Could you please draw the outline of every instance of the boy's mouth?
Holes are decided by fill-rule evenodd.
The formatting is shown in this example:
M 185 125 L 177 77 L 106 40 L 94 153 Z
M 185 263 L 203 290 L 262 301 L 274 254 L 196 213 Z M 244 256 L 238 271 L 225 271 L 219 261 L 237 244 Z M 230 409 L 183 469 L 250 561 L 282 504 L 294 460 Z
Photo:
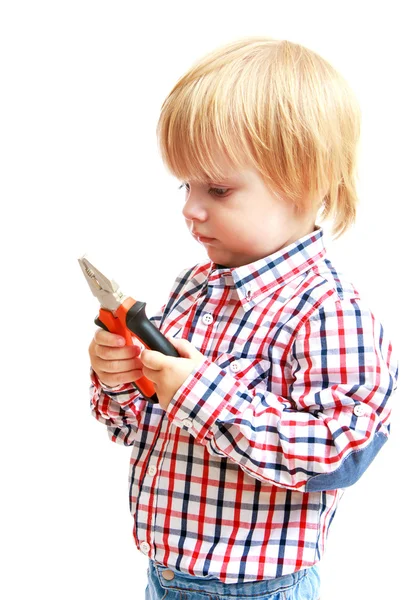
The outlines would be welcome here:
M 196 233 L 192 233 L 192 236 L 198 241 L 202 243 L 208 243 L 212 241 L 214 241 L 215 238 L 210 238 Z

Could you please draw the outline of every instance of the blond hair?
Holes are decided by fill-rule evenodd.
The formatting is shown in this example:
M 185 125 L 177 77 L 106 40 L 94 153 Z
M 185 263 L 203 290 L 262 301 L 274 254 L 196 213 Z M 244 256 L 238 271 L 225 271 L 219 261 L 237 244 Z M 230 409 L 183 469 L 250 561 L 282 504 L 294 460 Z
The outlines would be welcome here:
M 328 62 L 311 50 L 292 42 L 263 37 L 243 39 L 222 47 L 200 60 L 177 82 L 162 106 L 157 132 L 163 160 L 172 174 L 182 181 L 217 181 L 226 176 L 216 158 L 222 156 L 232 168 L 251 166 L 256 168 L 268 187 L 293 202 L 302 210 L 311 202 L 317 202 L 321 220 L 329 218 L 333 221 L 333 233 L 338 238 L 355 220 L 357 199 L 356 184 L 357 156 L 361 117 L 358 102 L 346 81 Z M 326 195 L 318 197 L 319 189 Z

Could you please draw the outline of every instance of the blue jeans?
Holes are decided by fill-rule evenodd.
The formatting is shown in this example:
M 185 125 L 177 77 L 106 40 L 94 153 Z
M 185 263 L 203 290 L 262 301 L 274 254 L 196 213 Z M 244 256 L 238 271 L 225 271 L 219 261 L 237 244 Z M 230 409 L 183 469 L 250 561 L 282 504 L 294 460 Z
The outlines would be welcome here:
M 265 600 L 319 600 L 319 574 L 316 566 L 274 579 L 234 584 L 226 584 L 213 577 L 207 577 L 201 578 L 182 573 L 176 570 L 167 568 L 150 561 L 148 573 L 148 583 L 145 596 L 146 600 L 231 600 L 235 598 Z

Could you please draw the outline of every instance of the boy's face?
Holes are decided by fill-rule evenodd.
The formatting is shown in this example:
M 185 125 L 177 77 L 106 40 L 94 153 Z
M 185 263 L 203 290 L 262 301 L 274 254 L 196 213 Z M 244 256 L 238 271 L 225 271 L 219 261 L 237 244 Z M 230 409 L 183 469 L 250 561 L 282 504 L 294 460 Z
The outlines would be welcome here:
M 277 195 L 273 195 L 257 171 L 251 168 L 230 172 L 227 178 L 219 181 L 211 181 L 206 184 L 191 181 L 186 183 L 186 197 L 183 214 L 191 234 L 204 245 L 209 258 L 215 263 L 231 267 L 236 267 L 248 264 L 273 253 L 286 246 L 314 230 L 317 207 L 302 213 L 295 210 L 294 204 Z

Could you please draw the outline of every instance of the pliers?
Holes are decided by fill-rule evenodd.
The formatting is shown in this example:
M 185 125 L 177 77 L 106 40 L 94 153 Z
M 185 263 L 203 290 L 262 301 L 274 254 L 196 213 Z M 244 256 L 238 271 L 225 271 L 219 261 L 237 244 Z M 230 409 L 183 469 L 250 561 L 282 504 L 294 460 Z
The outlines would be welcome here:
M 147 317 L 145 311 L 146 302 L 135 301 L 132 297 L 124 295 L 116 282 L 107 278 L 83 256 L 78 261 L 93 294 L 99 300 L 101 307 L 98 315 L 95 320 L 96 324 L 107 331 L 118 334 L 124 337 L 128 345 L 133 345 L 133 335 L 144 346 L 149 349 L 158 351 L 169 356 L 178 357 L 179 355 L 176 349 L 152 323 Z M 159 403 L 153 383 L 143 376 L 132 384 L 152 403 Z

